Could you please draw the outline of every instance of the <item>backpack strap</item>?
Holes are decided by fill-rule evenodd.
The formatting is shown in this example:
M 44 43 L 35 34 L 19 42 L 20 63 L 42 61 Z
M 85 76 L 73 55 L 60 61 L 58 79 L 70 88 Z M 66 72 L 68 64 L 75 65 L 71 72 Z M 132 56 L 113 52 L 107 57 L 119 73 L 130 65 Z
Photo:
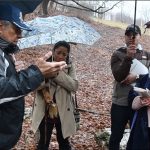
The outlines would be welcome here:
M 138 112 L 137 110 L 134 114 L 134 115 L 131 126 L 131 132 L 133 128 L 138 114 Z

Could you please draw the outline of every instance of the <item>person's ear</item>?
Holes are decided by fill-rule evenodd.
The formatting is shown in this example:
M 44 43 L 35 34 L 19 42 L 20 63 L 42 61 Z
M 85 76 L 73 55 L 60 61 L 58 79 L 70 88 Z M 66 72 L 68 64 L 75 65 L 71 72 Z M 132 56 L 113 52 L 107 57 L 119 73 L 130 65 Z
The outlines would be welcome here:
M 2 33 L 2 28 L 3 26 L 0 20 L 0 36 Z

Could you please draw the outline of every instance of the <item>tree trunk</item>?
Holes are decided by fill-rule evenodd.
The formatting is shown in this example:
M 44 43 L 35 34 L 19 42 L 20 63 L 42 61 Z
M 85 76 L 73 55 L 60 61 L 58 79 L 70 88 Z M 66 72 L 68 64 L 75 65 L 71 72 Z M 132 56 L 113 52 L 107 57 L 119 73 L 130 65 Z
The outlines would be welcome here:
M 53 9 L 54 4 L 54 0 L 51 0 L 50 5 L 50 9 Z
M 66 6 L 63 6 L 62 8 L 62 12 L 66 12 L 65 11 Z M 64 1 L 64 4 L 67 5 L 67 1 Z
M 49 0 L 43 0 L 42 4 L 43 14 L 46 15 L 48 14 L 48 6 Z

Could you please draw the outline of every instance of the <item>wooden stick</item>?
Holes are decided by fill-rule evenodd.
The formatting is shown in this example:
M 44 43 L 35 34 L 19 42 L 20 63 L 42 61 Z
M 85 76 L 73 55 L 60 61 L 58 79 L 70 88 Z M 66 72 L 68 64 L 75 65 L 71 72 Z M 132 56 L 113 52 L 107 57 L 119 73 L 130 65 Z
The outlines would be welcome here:
M 93 110 L 89 110 L 80 108 L 74 108 L 77 110 L 82 112 L 86 112 L 94 114 L 102 115 L 106 115 L 109 116 L 111 114 L 107 113 L 103 113 L 97 112 Z

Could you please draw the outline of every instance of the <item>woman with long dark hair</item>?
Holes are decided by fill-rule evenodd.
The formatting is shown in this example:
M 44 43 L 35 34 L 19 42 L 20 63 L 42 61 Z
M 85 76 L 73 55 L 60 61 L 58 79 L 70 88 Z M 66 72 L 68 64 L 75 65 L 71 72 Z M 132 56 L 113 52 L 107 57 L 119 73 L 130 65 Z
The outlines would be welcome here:
M 57 62 L 62 61 L 66 61 L 67 65 L 68 65 L 67 68 L 61 71 L 52 78 L 54 79 L 45 79 L 45 83 L 41 87 L 36 93 L 36 95 L 33 113 L 32 124 L 32 128 L 35 133 L 38 128 L 39 128 L 40 132 L 40 139 L 38 143 L 38 150 L 48 150 L 51 138 L 52 133 L 54 126 L 56 129 L 56 135 L 60 150 L 71 150 L 71 147 L 69 141 L 69 137 L 75 133 L 76 131 L 76 125 L 74 116 L 73 111 L 72 98 L 71 94 L 77 90 L 78 86 L 78 82 L 76 76 L 75 69 L 73 64 L 70 60 L 69 56 L 70 52 L 70 46 L 67 42 L 63 41 L 58 41 L 54 46 L 53 51 L 53 56 L 47 60 L 50 61 L 55 61 Z

